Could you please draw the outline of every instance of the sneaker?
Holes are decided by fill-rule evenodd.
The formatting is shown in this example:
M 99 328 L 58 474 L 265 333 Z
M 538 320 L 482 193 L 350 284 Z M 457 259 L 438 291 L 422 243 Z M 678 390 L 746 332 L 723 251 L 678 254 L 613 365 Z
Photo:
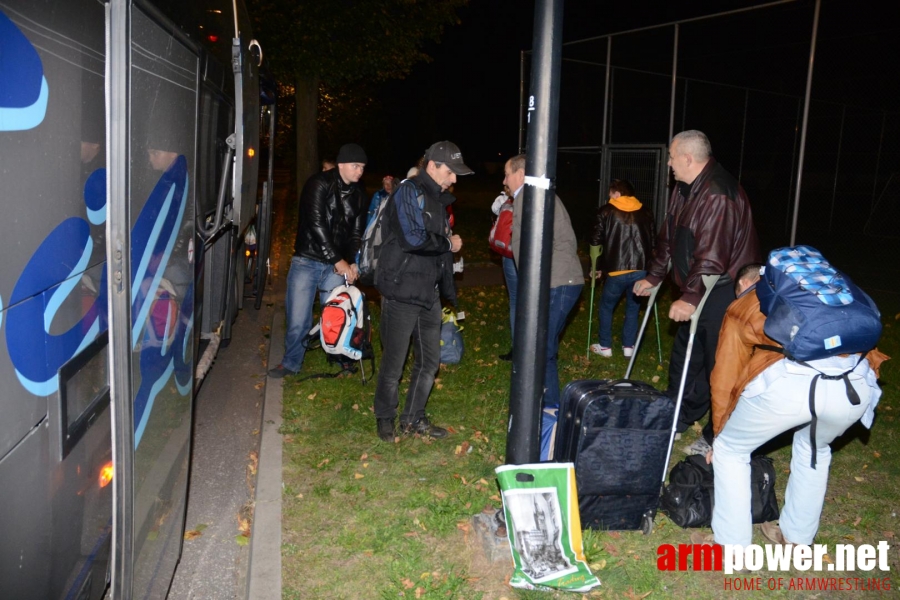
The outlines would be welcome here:
M 624 357 L 629 358 L 633 356 L 634 352 L 634 347 L 632 346 L 622 347 L 622 349 Z
M 607 357 L 607 358 L 612 356 L 612 352 L 611 348 L 607 347 L 603 347 L 598 344 L 592 344 L 590 347 L 591 352 L 598 355 L 603 357 Z
M 382 441 L 389 442 L 394 442 L 396 435 L 394 423 L 394 419 L 380 418 L 377 421 L 377 432 L 378 436 Z
M 771 521 L 760 524 L 760 531 L 764 537 L 772 543 L 782 545 L 790 544 L 797 545 L 786 539 L 777 522 Z
M 702 437 L 699 437 L 696 441 L 689 445 L 684 447 L 683 450 L 687 455 L 698 455 L 705 456 L 712 450 L 712 446 Z
M 295 375 L 297 371 L 290 370 L 283 366 L 283 364 L 279 364 L 277 367 L 272 369 L 268 371 L 268 376 L 274 378 L 278 379 L 282 378 L 286 376 Z
M 448 433 L 447 429 L 436 426 L 430 423 L 427 417 L 423 417 L 414 423 L 408 424 L 401 424 L 401 429 L 405 435 L 409 435 L 418 434 L 422 436 L 428 436 L 437 439 L 441 439 L 447 437 Z

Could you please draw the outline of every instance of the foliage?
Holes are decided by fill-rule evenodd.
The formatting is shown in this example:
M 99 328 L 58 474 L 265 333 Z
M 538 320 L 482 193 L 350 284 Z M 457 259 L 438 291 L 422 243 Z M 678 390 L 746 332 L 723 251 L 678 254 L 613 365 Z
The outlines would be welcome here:
M 328 85 L 338 85 L 365 79 L 381 81 L 404 77 L 415 63 L 429 60 L 420 47 L 428 40 L 438 41 L 445 25 L 457 23 L 456 9 L 466 4 L 468 0 L 336 0 L 325 2 L 318 0 L 249 0 L 249 6 L 257 36 L 269 50 L 267 60 L 276 75 L 286 80 L 297 76 L 308 77 L 315 76 Z

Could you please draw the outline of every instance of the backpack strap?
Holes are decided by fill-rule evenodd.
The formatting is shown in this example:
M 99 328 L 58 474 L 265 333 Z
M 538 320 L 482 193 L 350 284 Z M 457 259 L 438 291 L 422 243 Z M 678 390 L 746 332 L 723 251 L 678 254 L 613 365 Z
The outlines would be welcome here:
M 816 469 L 816 436 L 817 418 L 815 404 L 815 393 L 817 382 L 820 378 L 833 381 L 843 380 L 848 398 L 852 405 L 857 406 L 861 403 L 860 397 L 850 382 L 848 375 L 854 371 L 859 362 L 853 368 L 838 375 L 828 375 L 806 362 L 795 358 L 782 348 L 769 345 L 754 345 L 759 349 L 779 352 L 792 361 L 800 365 L 811 369 L 817 372 L 811 382 L 809 392 L 809 408 L 811 416 L 810 428 L 811 460 L 811 468 Z

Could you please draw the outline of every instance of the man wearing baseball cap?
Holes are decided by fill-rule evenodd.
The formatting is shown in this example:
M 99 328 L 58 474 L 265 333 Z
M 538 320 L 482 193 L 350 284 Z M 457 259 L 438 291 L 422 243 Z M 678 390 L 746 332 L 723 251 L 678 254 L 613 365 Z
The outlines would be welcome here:
M 337 168 L 317 173 L 308 179 L 300 195 L 298 225 L 294 254 L 287 280 L 286 304 L 287 326 L 284 357 L 279 365 L 268 372 L 271 377 L 279 378 L 297 373 L 302 367 L 306 349 L 305 341 L 312 326 L 312 314 L 316 291 L 320 292 L 320 301 L 323 305 L 332 290 L 346 281 L 352 284 L 359 275 L 355 259 L 359 249 L 367 215 L 364 189 L 359 182 L 368 158 L 364 151 L 358 144 L 346 144 L 341 147 L 336 160 Z
M 448 430 L 431 424 L 424 411 L 440 362 L 441 297 L 456 306 L 456 292 L 452 269 L 452 255 L 462 248 L 462 239 L 451 232 L 446 209 L 456 198 L 446 190 L 461 176 L 474 173 L 464 162 L 460 149 L 448 140 L 432 144 L 425 153 L 423 170 L 401 183 L 394 194 L 387 200 L 384 238 L 374 282 L 382 297 L 381 327 L 382 357 L 374 404 L 378 437 L 391 443 L 395 438 L 395 420 L 399 405 L 399 383 L 412 339 L 415 355 L 406 402 L 399 420 L 401 434 L 445 438 Z

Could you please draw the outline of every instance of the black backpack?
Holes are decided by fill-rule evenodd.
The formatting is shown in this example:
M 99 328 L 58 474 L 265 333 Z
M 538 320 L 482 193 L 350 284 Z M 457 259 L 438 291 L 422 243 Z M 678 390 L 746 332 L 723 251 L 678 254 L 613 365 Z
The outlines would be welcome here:
M 712 465 L 707 463 L 704 455 L 693 455 L 686 458 L 674 466 L 669 477 L 669 482 L 664 488 L 660 503 L 661 510 L 676 524 L 684 528 L 706 527 L 710 525 L 714 503 L 714 478 Z M 779 512 L 775 489 L 775 471 L 772 459 L 763 455 L 758 455 L 751 458 L 751 491 L 752 523 L 760 523 L 778 520 Z

